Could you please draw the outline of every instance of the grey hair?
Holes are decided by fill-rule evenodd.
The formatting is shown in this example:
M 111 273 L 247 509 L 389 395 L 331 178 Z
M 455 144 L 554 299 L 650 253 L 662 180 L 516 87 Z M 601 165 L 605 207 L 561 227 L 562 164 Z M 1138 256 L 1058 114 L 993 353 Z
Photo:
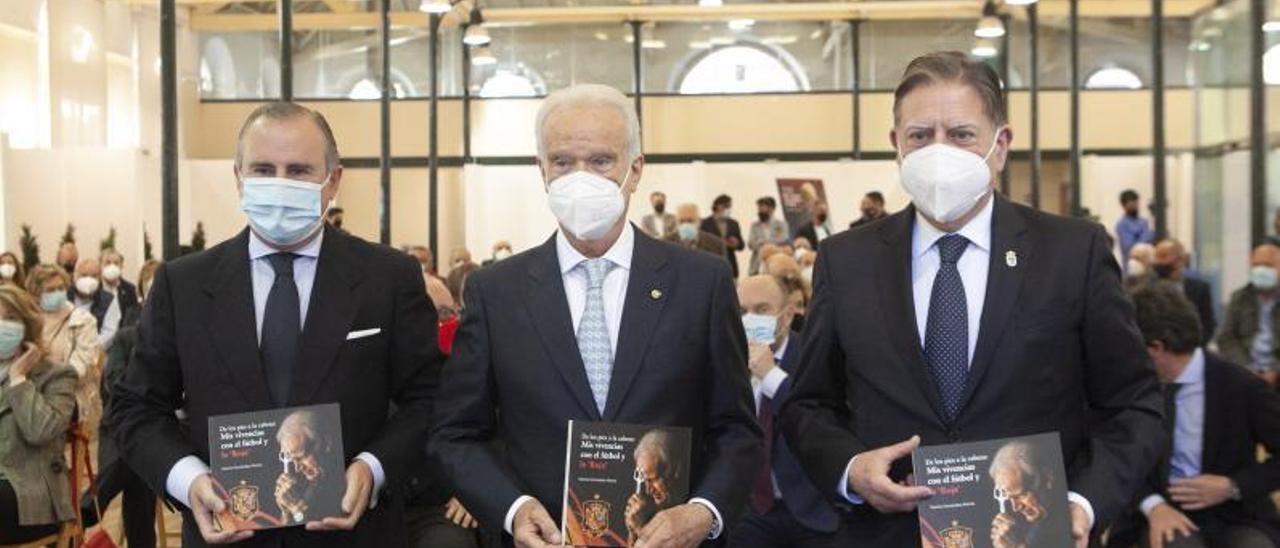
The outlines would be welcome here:
M 598 84 L 580 84 L 553 92 L 544 100 L 537 114 L 535 127 L 537 144 L 537 152 L 540 159 L 547 160 L 544 139 L 546 121 L 552 113 L 561 108 L 585 106 L 606 106 L 615 108 L 623 115 L 628 127 L 628 164 L 642 154 L 641 129 L 639 119 L 633 103 L 623 93 L 612 87 Z
M 318 431 L 316 423 L 317 419 L 313 411 L 301 410 L 290 414 L 281 423 L 276 436 L 278 443 L 283 443 L 283 438 L 287 432 L 297 432 L 308 440 L 308 446 L 317 448 L 327 453 L 328 439 Z
M 669 432 L 655 429 L 644 434 L 638 442 L 634 450 L 634 456 L 637 461 L 642 453 L 654 453 L 662 464 L 663 475 L 672 478 L 679 477 L 684 473 L 678 463 L 671 458 L 671 449 L 670 445 L 672 438 Z
M 1035 488 L 1052 484 L 1052 471 L 1041 462 L 1041 455 L 1031 444 L 1023 441 L 1015 441 L 1005 445 L 998 450 L 992 460 L 989 471 L 989 475 L 994 476 L 997 470 L 1014 468 L 1021 471 L 1025 484 Z

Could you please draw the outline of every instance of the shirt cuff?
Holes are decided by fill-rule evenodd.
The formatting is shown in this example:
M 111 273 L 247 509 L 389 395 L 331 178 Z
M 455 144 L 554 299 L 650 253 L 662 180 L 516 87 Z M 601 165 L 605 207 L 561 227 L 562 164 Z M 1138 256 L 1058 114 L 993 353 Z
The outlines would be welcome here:
M 189 490 L 194 480 L 203 475 L 210 473 L 209 467 L 193 454 L 179 460 L 171 469 L 166 481 L 166 489 L 170 496 L 189 508 L 191 507 Z
M 508 535 L 514 535 L 513 530 L 513 523 L 518 511 L 527 501 L 534 500 L 533 497 L 526 495 L 522 495 L 513 503 L 506 514 L 504 521 L 504 529 Z
M 765 375 L 761 382 L 761 389 L 764 396 L 773 399 L 781 385 L 788 377 L 788 373 L 779 367 L 774 367 L 770 372 Z
M 1144 516 L 1150 516 L 1150 513 L 1158 506 L 1162 504 L 1166 504 L 1166 500 L 1159 494 L 1152 494 L 1142 500 L 1139 507 Z
M 866 501 L 857 494 L 850 491 L 848 485 L 848 480 L 851 469 L 856 460 L 857 454 L 850 460 L 841 478 L 837 487 L 837 493 L 844 499 L 853 504 L 862 504 Z
M 379 460 L 372 454 L 368 452 L 362 452 L 355 457 L 355 459 L 366 463 L 371 470 L 373 478 L 373 486 L 370 497 L 369 509 L 375 508 L 381 491 L 385 484 L 385 472 Z
M 720 513 L 713 503 L 703 498 L 691 498 L 689 504 L 698 504 L 704 506 L 713 514 L 715 522 L 714 528 L 706 538 L 710 540 L 714 540 L 720 537 L 724 528 L 724 522 Z
M 1092 530 L 1095 524 L 1095 517 L 1094 510 L 1090 502 L 1083 496 L 1075 492 L 1068 492 L 1068 501 L 1077 504 L 1084 510 L 1088 520 L 1088 529 Z

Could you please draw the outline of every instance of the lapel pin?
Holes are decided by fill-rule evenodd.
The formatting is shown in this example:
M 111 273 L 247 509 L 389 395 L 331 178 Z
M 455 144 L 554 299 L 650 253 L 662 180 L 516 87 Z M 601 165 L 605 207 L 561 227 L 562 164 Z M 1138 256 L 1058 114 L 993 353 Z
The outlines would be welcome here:
M 1008 250 L 1005 255 L 1005 262 L 1008 267 L 1013 268 L 1017 266 L 1018 262 L 1018 258 L 1016 252 L 1012 250 Z
M 660 289 L 652 289 L 649 295 L 652 300 L 656 301 L 662 298 L 663 293 Z

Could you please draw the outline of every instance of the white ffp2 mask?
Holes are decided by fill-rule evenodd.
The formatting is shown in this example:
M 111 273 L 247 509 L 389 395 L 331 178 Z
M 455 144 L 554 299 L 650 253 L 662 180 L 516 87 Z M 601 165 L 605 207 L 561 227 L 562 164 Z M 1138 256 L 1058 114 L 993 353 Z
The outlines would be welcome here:
M 549 183 L 548 196 L 550 208 L 560 225 L 577 239 L 589 241 L 599 240 L 605 236 L 625 211 L 626 205 L 622 192 L 628 181 L 631 173 L 630 168 L 621 185 L 605 177 L 585 171 L 577 171 L 560 177 Z
M 900 164 L 900 175 L 903 186 L 912 199 L 913 204 L 926 216 L 940 223 L 947 223 L 961 218 L 990 192 L 991 172 L 986 162 L 995 150 L 1001 128 L 986 155 L 981 157 L 972 152 L 941 143 L 937 143 L 918 149 L 902 158 Z

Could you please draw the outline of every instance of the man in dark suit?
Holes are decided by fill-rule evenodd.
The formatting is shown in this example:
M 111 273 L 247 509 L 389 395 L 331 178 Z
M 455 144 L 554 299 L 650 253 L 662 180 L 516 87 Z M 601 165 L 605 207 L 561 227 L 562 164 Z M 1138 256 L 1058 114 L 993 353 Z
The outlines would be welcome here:
M 805 474 L 781 433 L 775 427 L 777 413 L 790 390 L 802 339 L 789 329 L 797 310 L 789 303 L 781 279 L 770 275 L 757 275 L 742 280 L 738 286 L 738 298 L 748 339 L 749 366 L 754 380 L 757 417 L 765 437 L 765 461 L 754 477 L 748 512 L 734 532 L 730 544 L 735 547 L 818 548 L 838 546 L 840 519 L 835 510 Z
M 815 248 L 823 241 L 833 234 L 830 223 L 828 205 L 824 200 L 816 200 L 812 206 L 812 216 L 811 221 L 801 226 L 797 231 L 796 238 L 804 238 Z
M 1183 292 L 1196 308 L 1202 331 L 1201 344 L 1207 344 L 1214 336 L 1217 326 L 1211 288 L 1207 282 L 1187 275 L 1186 271 L 1189 261 L 1189 256 L 1181 242 L 1173 239 L 1164 239 L 1156 245 L 1153 269 L 1157 277 L 1162 280 L 1168 280 L 1181 285 Z
M 116 391 L 110 411 L 113 435 L 125 460 L 157 492 L 166 493 L 183 506 L 183 546 L 246 541 L 253 546 L 405 546 L 402 490 L 421 452 L 430 422 L 430 409 L 442 357 L 436 345 L 435 312 L 426 298 L 421 269 L 409 256 L 324 227 L 322 209 L 337 192 L 342 172 L 331 130 L 320 114 L 292 103 L 271 103 L 253 111 L 241 131 L 235 170 L 249 227 L 235 237 L 212 248 L 160 266 L 140 321 L 133 361 Z M 253 532 L 215 530 L 211 518 L 228 504 L 216 494 L 208 467 L 208 418 L 215 415 L 333 402 L 341 409 L 346 488 L 341 505 L 344 515 L 307 523 L 305 527 Z M 189 419 L 184 427 L 174 415 L 181 408 Z
M 993 193 L 998 173 L 1004 169 L 1011 137 L 1004 114 L 1004 97 L 995 71 L 957 51 L 917 57 L 908 67 L 895 95 L 895 127 L 890 136 L 901 157 L 901 177 L 914 205 L 870 227 L 838 234 L 821 245 L 814 271 L 816 291 L 807 313 L 802 358 L 780 420 L 788 439 L 813 481 L 829 495 L 854 507 L 844 526 L 849 541 L 872 546 L 909 546 L 920 541 L 915 505 L 933 494 L 932 488 L 909 485 L 910 453 L 917 447 L 1058 431 L 1066 465 L 1073 533 L 1078 547 L 1123 509 L 1144 473 L 1155 463 L 1161 440 L 1159 397 L 1129 302 L 1121 288 L 1119 271 L 1100 226 L 1047 214 L 1012 203 Z
M 1175 288 L 1154 284 L 1134 292 L 1137 321 L 1165 391 L 1166 429 L 1171 435 L 1159 463 L 1133 501 L 1131 517 L 1113 528 L 1111 546 L 1129 546 L 1144 540 L 1147 546 L 1248 548 L 1280 546 L 1280 518 L 1269 495 L 1280 487 L 1280 461 L 1273 456 L 1280 450 L 1280 396 L 1245 368 L 1225 361 L 1201 348 L 1199 320 L 1191 303 Z M 1259 463 L 1256 450 L 1261 444 L 1271 456 Z
M 124 256 L 113 248 L 102 251 L 101 260 L 102 269 L 101 278 L 101 289 L 110 294 L 115 298 L 120 309 L 121 327 L 128 325 L 128 320 L 137 318 L 140 301 L 136 286 L 123 277 Z
M 750 486 L 746 482 L 759 462 L 760 434 L 752 415 L 744 337 L 731 275 L 723 259 L 656 241 L 625 221 L 625 210 L 645 165 L 639 146 L 639 124 L 630 100 L 611 87 L 581 84 L 548 96 L 537 116 L 538 161 L 560 229 L 542 245 L 474 273 L 468 280 L 463 318 L 442 383 L 431 447 L 458 491 L 458 497 L 482 524 L 499 524 L 519 546 L 559 545 L 567 424 L 570 419 L 691 428 L 690 500 L 658 513 L 639 532 L 637 546 L 694 546 L 709 538 L 718 539 L 743 506 Z
M 852 229 L 875 222 L 888 216 L 888 214 L 885 209 L 885 199 L 882 193 L 878 191 L 869 191 L 864 197 L 860 205 L 862 216 L 850 224 L 849 228 Z
M 738 276 L 737 252 L 746 248 L 741 232 L 739 223 L 731 217 L 732 199 L 727 195 L 722 194 L 716 197 L 712 205 L 712 214 L 701 221 L 701 231 L 716 235 L 724 242 L 725 250 L 725 256 L 729 263 L 734 279 Z
M 708 253 L 717 257 L 725 258 L 729 252 L 723 239 L 718 236 L 699 227 L 697 205 L 690 203 L 680 205 L 677 209 L 677 229 L 662 239 L 689 249 Z

